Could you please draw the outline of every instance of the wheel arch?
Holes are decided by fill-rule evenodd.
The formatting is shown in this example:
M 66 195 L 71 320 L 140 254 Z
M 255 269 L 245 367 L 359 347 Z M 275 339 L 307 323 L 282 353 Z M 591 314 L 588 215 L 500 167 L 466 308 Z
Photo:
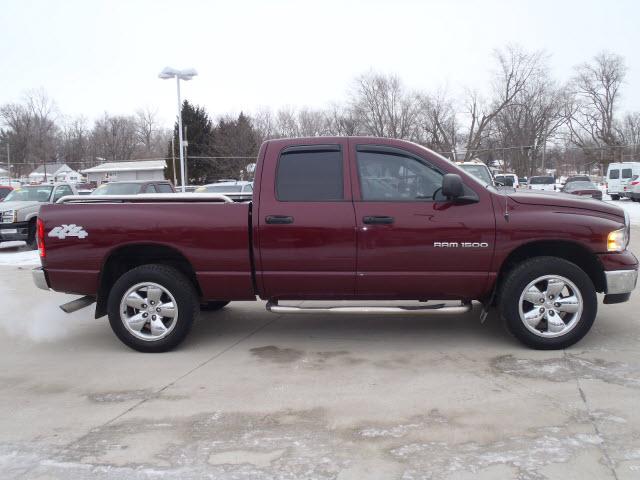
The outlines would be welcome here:
M 562 258 L 575 264 L 583 270 L 590 278 L 597 292 L 604 292 L 606 288 L 606 281 L 604 271 L 604 267 L 596 254 L 583 245 L 577 242 L 562 240 L 544 240 L 542 241 L 533 241 L 522 245 L 513 250 L 502 263 L 498 271 L 497 282 L 497 288 L 499 289 L 501 283 L 506 276 L 515 266 L 528 259 L 543 256 L 548 256 Z
M 95 318 L 106 316 L 109 291 L 118 278 L 128 271 L 141 265 L 154 264 L 166 265 L 175 268 L 186 276 L 192 283 L 198 295 L 202 297 L 202 292 L 193 267 L 190 261 L 178 250 L 167 245 L 151 243 L 137 243 L 120 246 L 111 251 L 105 259 L 101 268 L 96 305 Z

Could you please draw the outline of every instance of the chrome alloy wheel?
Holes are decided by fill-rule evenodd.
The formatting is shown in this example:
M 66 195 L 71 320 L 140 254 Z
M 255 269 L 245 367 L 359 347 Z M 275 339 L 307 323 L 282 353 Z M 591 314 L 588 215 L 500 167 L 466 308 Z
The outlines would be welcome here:
M 123 296 L 120 305 L 120 317 L 126 329 L 137 338 L 147 341 L 155 341 L 165 337 L 174 329 L 178 319 L 178 309 L 174 297 L 167 289 L 160 285 L 152 282 L 137 283 L 127 290 Z
M 520 319 L 528 330 L 538 336 L 546 338 L 558 337 L 568 333 L 577 325 L 583 310 L 583 301 L 581 293 L 574 283 L 564 277 L 557 275 L 546 275 L 538 278 L 528 284 L 524 289 L 519 300 L 519 311 Z

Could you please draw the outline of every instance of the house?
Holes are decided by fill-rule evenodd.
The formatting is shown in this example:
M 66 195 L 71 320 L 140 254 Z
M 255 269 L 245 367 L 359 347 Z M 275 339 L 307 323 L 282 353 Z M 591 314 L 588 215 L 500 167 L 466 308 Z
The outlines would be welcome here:
M 67 164 L 61 163 L 52 163 L 48 164 L 44 164 L 39 166 L 28 175 L 28 181 L 35 184 L 42 183 L 64 182 L 77 183 L 81 181 L 81 174 L 70 168 Z
M 99 184 L 106 182 L 138 180 L 164 180 L 164 170 L 167 163 L 163 160 L 147 160 L 144 161 L 109 162 L 101 164 L 97 166 L 82 170 L 82 172 L 87 178 L 87 182 Z

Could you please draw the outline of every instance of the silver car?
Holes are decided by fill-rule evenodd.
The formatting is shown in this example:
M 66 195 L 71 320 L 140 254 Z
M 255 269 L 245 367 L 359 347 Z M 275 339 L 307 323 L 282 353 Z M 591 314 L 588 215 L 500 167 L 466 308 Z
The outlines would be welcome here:
M 64 196 L 77 194 L 74 185 L 66 183 L 57 183 L 49 184 L 22 186 L 11 191 L 0 205 L 0 242 L 7 241 L 26 241 L 31 248 L 36 248 L 36 222 L 40 206 L 47 203 L 54 203 Z

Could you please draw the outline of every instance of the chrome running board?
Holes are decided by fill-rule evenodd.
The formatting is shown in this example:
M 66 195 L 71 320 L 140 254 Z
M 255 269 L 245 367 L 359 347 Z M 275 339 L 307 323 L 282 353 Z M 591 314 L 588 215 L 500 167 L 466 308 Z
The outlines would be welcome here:
M 347 306 L 325 307 L 308 307 L 282 306 L 273 301 L 268 301 L 266 307 L 267 311 L 279 314 L 355 314 L 400 315 L 421 315 L 438 314 L 457 315 L 466 313 L 471 311 L 472 307 L 471 302 L 463 302 L 458 306 L 448 306 L 442 303 L 424 306 Z

